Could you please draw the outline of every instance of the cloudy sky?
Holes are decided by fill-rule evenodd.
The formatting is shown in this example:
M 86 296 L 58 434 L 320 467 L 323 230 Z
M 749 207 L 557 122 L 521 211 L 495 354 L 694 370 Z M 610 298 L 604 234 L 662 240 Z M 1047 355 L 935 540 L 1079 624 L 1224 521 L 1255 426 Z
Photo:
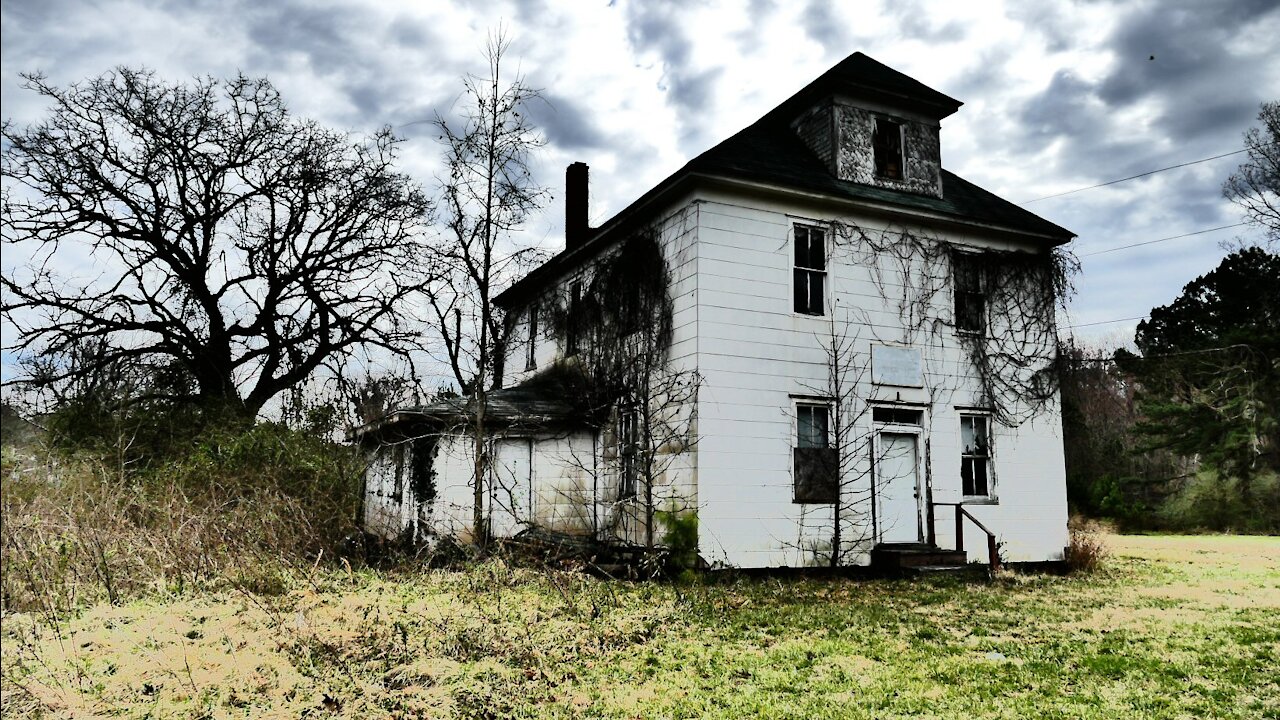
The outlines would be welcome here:
M 58 85 L 92 76 L 118 65 L 150 67 L 169 79 L 241 73 L 269 76 L 296 112 L 357 133 L 390 124 L 406 139 L 403 168 L 430 186 L 441 152 L 427 120 L 456 111 L 462 74 L 482 72 L 486 34 L 501 23 L 512 37 L 511 64 L 547 99 L 534 113 L 549 142 L 537 160 L 538 177 L 557 197 L 527 230 L 536 242 L 562 243 L 561 189 L 565 164 L 580 159 L 592 166 L 592 222 L 600 223 L 692 157 L 751 122 L 851 52 L 861 51 L 965 103 L 941 128 L 945 167 L 1016 203 L 1239 150 L 1262 100 L 1280 99 L 1280 7 L 1272 0 L 1076 2 L 915 2 L 907 0 L 852 2 L 608 2 L 517 0 L 504 2 L 329 0 L 101 0 L 4 0 L 1 11 L 3 117 L 23 124 L 39 118 L 44 105 L 21 85 L 20 72 L 40 71 Z M 1083 271 L 1067 325 L 1095 342 L 1131 337 L 1135 319 L 1175 297 L 1183 284 L 1215 266 L 1224 253 L 1219 243 L 1259 236 L 1239 226 L 1110 253 L 1103 250 L 1240 223 L 1240 213 L 1220 195 L 1221 184 L 1244 156 L 1237 154 L 1121 183 L 1031 203 L 1026 207 L 1076 232 Z

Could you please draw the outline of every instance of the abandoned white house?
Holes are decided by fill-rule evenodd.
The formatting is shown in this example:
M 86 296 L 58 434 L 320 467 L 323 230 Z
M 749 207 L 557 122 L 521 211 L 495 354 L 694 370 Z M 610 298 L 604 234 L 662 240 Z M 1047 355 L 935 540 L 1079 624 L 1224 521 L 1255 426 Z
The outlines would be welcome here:
M 696 519 L 697 552 L 711 566 L 752 567 L 867 564 L 878 547 L 956 548 L 958 528 L 968 528 L 970 560 L 988 560 L 983 525 L 1005 561 L 1060 561 L 1067 538 L 1067 505 L 1055 359 L 1055 308 L 1064 280 L 1062 247 L 1073 234 L 942 169 L 939 123 L 962 103 L 856 52 L 750 126 L 689 162 L 597 229 L 586 226 L 586 166 L 569 166 L 565 249 L 496 298 L 509 327 L 499 388 L 487 394 L 484 531 L 503 538 L 533 528 L 620 543 L 662 544 L 676 518 Z M 362 509 L 366 528 L 383 536 L 465 535 L 472 531 L 476 455 L 470 422 L 475 404 L 465 397 L 400 410 L 359 430 L 371 454 Z

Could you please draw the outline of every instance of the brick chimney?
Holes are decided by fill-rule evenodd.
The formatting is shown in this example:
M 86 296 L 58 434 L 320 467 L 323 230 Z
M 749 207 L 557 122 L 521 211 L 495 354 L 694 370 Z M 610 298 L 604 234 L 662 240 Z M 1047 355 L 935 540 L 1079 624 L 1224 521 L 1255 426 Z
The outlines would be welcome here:
M 565 229 L 566 249 L 573 249 L 587 240 L 590 230 L 588 222 L 589 166 L 582 162 L 575 162 L 567 166 L 566 173 L 565 200 Z

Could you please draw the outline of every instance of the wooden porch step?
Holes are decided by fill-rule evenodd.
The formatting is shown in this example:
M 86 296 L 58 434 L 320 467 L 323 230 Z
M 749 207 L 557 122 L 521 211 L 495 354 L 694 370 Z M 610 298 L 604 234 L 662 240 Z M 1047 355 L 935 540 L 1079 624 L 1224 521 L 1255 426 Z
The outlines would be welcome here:
M 947 567 L 962 568 L 968 565 L 965 551 L 948 550 L 922 543 L 902 543 L 900 544 L 883 544 L 871 549 L 871 565 L 876 568 L 887 570 L 904 570 L 912 568 L 936 568 Z

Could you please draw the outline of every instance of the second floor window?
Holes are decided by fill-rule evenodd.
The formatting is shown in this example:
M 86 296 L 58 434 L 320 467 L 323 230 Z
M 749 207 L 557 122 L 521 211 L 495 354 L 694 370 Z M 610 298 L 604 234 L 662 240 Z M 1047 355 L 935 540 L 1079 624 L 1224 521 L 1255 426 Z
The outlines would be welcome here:
M 526 371 L 536 369 L 536 340 L 538 332 L 538 308 L 537 304 L 530 304 L 528 312 L 528 340 L 526 348 Z
M 981 266 L 976 259 L 956 254 L 954 262 L 954 298 L 955 302 L 954 313 L 956 331 L 981 335 L 985 330 L 986 316 L 986 297 Z
M 568 314 L 566 322 L 565 352 L 566 356 L 576 355 L 579 351 L 580 316 L 582 299 L 582 286 L 580 282 L 572 282 Z
M 796 225 L 794 230 L 795 240 L 794 283 L 794 312 L 819 316 L 824 314 L 825 298 L 826 262 L 825 231 L 821 228 L 803 225 Z

